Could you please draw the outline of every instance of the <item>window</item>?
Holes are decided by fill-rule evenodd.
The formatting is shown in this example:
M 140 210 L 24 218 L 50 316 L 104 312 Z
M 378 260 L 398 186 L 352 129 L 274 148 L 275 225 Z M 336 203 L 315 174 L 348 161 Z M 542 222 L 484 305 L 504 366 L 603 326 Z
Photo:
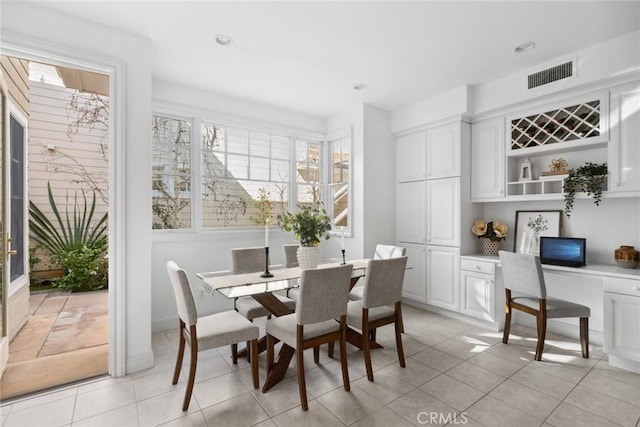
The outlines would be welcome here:
M 203 122 L 201 126 L 202 150 L 202 195 L 202 227 L 207 228 L 244 226 L 254 226 L 259 211 L 254 204 L 260 189 L 264 189 L 272 204 L 274 216 L 285 211 L 288 207 L 290 186 L 290 137 L 246 129 Z
M 152 199 L 153 229 L 187 229 L 191 227 L 191 122 L 168 117 L 154 116 L 152 120 L 152 185 L 153 195 Z
M 296 204 L 318 204 L 321 199 L 321 167 L 320 163 L 321 155 L 321 142 L 315 141 L 298 139 L 296 142 L 296 181 L 297 195 Z
M 350 162 L 351 140 L 350 136 L 343 136 L 334 138 L 329 141 L 329 162 L 331 166 L 328 182 L 330 202 L 330 211 L 333 221 L 332 225 L 335 227 L 344 227 L 344 229 L 349 229 L 350 185 Z

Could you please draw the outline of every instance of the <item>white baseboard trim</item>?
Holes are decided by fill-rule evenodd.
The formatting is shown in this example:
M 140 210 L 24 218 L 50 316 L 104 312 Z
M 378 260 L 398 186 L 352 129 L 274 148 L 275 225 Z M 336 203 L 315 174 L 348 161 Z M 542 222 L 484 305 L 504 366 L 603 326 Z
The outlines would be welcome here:
M 152 322 L 152 333 L 160 332 L 172 329 L 179 329 L 179 322 L 177 317 L 171 317 L 173 318 Z
M 154 366 L 154 359 L 153 350 L 146 351 L 148 352 L 127 357 L 127 370 L 126 375 L 130 374 L 150 368 Z

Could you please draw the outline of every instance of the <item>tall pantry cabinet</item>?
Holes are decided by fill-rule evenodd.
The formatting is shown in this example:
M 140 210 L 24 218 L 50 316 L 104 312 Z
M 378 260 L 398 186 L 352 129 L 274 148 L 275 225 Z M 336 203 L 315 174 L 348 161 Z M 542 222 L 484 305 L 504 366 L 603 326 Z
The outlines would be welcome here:
M 469 153 L 470 147 L 470 128 L 468 123 L 458 120 L 398 136 L 396 140 L 397 201 L 396 232 L 398 245 L 406 247 L 411 269 L 407 271 L 403 292 L 404 297 L 413 301 L 455 311 L 459 311 L 460 293 L 460 252 L 475 252 L 476 244 L 469 230 L 478 210 L 470 202 Z

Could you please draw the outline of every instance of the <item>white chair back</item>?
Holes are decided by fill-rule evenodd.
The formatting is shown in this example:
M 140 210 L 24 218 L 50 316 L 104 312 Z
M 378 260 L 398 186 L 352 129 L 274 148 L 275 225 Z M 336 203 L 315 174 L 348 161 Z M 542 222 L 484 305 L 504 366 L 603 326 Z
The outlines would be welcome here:
M 300 245 L 296 244 L 283 244 L 283 252 L 284 268 L 296 267 L 300 265 L 299 264 L 297 256 L 297 251 Z
M 348 294 L 353 265 L 347 264 L 335 267 L 318 269 L 303 270 L 301 275 L 299 293 L 296 309 L 296 319 L 298 324 L 302 325 L 315 323 L 338 318 L 347 313 Z
M 232 274 L 240 274 L 258 272 L 265 270 L 265 251 L 264 247 L 253 247 L 249 248 L 237 248 L 231 250 L 232 258 Z
M 406 255 L 398 258 L 380 259 L 368 261 L 363 292 L 363 308 L 369 308 L 392 305 L 401 300 L 403 282 L 407 261 Z
M 167 261 L 167 269 L 171 282 L 175 296 L 179 318 L 188 326 L 191 326 L 197 324 L 197 312 L 195 303 L 188 276 L 184 270 L 178 267 L 178 265 L 173 261 Z
M 406 255 L 406 248 L 396 246 L 379 244 L 376 247 L 374 254 L 374 259 L 385 259 L 401 257 Z
M 543 272 L 539 258 L 533 255 L 514 253 L 500 250 L 499 254 L 502 270 L 505 289 L 509 289 L 518 293 L 542 299 L 546 299 L 546 287 Z

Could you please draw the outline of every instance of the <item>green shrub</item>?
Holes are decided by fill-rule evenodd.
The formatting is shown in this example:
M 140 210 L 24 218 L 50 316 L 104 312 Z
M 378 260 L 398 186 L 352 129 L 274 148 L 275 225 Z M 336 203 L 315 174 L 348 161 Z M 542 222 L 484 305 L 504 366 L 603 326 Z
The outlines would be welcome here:
M 62 268 L 64 272 L 64 276 L 54 281 L 55 287 L 77 292 L 91 291 L 106 288 L 108 283 L 108 260 L 104 250 L 100 248 L 93 248 L 89 246 L 83 246 L 78 249 L 73 249 L 56 256 L 56 260 Z

